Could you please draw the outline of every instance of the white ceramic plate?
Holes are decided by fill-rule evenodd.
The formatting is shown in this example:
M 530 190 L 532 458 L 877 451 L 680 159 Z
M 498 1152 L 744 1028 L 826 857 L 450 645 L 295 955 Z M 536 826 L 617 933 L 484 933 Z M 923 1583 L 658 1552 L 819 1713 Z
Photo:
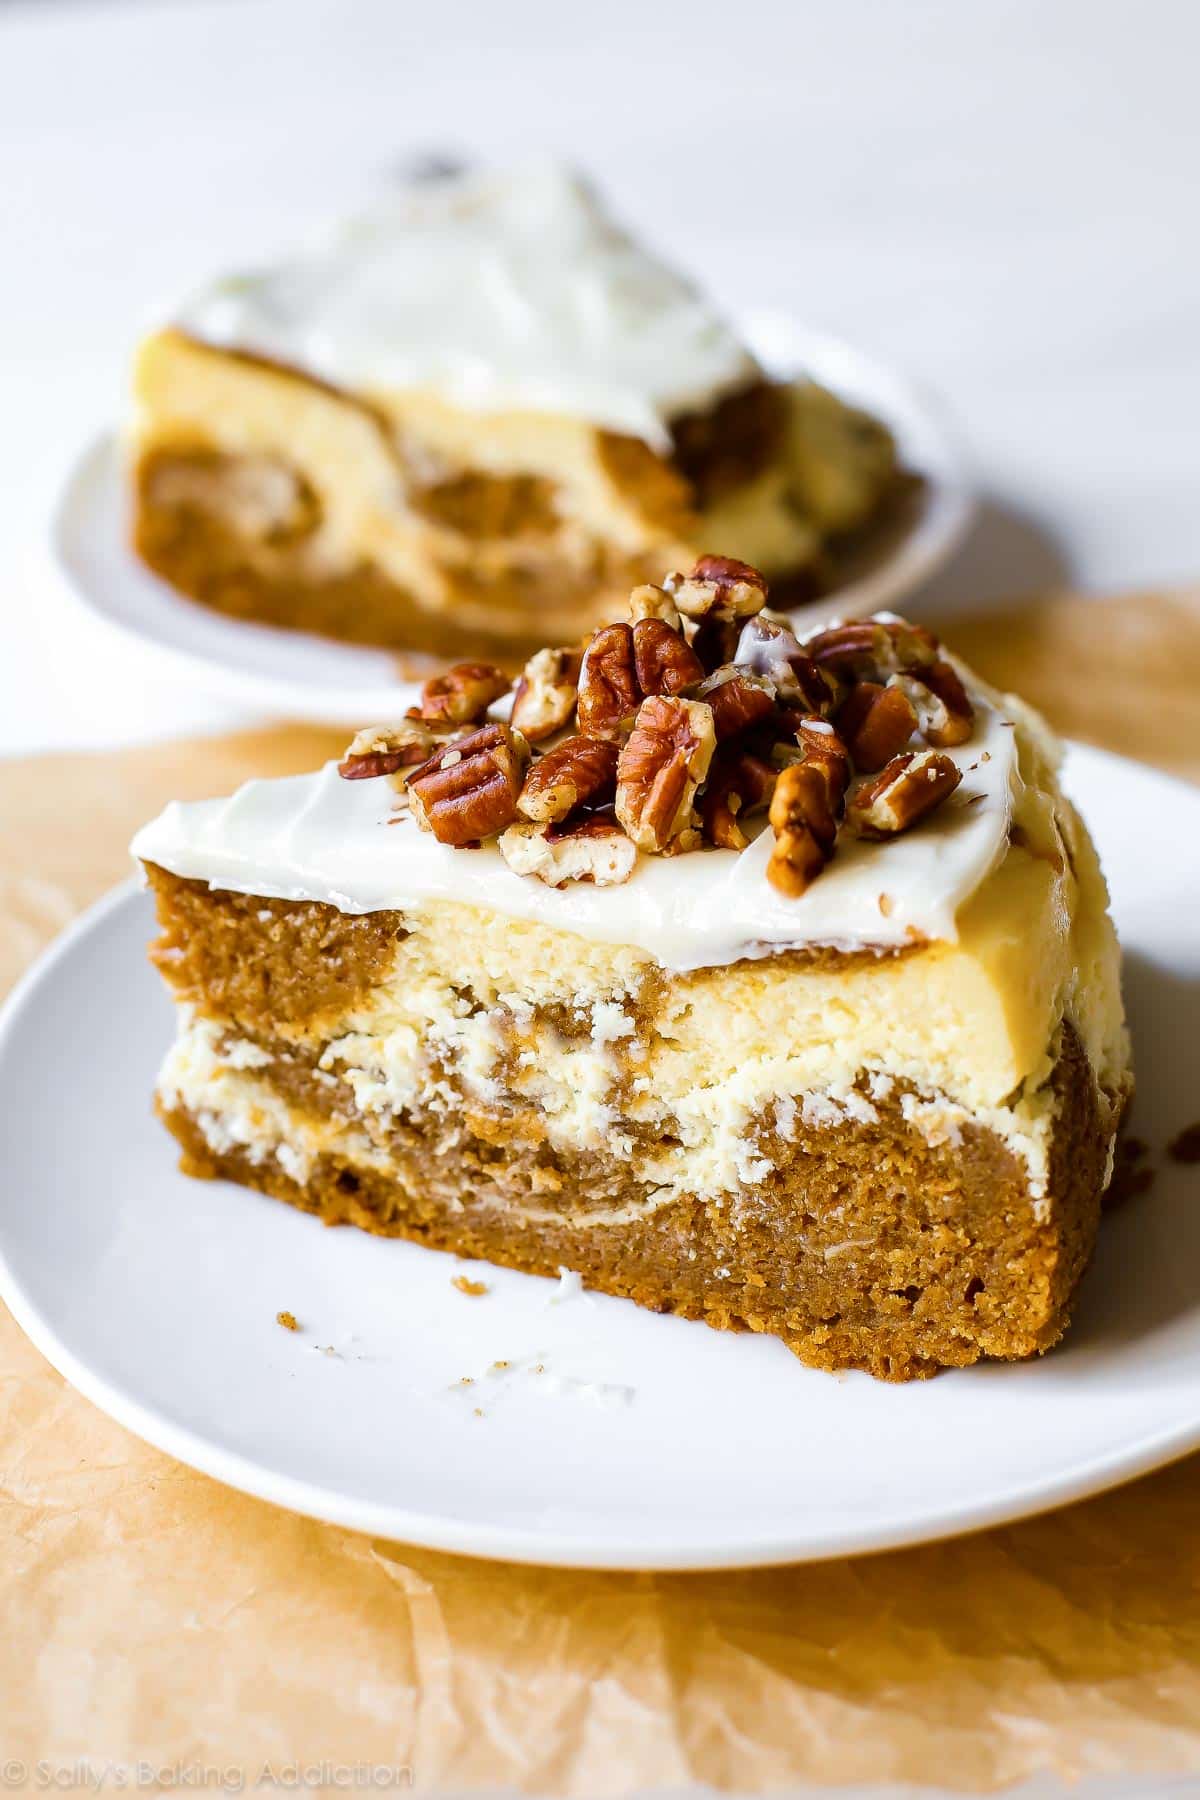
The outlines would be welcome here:
M 74 463 L 53 511 L 49 537 L 53 565 L 72 593 L 105 623 L 138 639 L 217 695 L 282 715 L 349 724 L 386 716 L 412 702 L 414 686 L 399 679 L 389 654 L 230 619 L 182 598 L 140 564 L 128 547 L 123 472 L 116 436 L 108 431 L 93 441 Z M 893 372 L 835 339 L 806 330 L 785 315 L 761 312 L 743 320 L 745 334 L 768 368 L 783 376 L 803 369 L 885 420 L 896 434 L 905 465 L 926 479 L 901 530 L 891 534 L 885 550 L 859 567 L 850 583 L 821 601 L 821 609 L 859 612 L 894 605 L 942 566 L 962 537 L 973 509 L 961 459 L 936 409 Z
M 151 1117 L 148 1095 L 173 1025 L 168 1004 L 142 953 L 150 928 L 149 900 L 127 888 L 107 898 L 60 940 L 12 998 L 0 1023 L 0 1129 L 6 1176 L 0 1200 L 0 1289 L 45 1355 L 87 1396 L 135 1432 L 219 1479 L 302 1512 L 431 1547 L 551 1564 L 665 1569 L 734 1566 L 874 1550 L 970 1529 L 1055 1505 L 1137 1474 L 1200 1444 L 1200 1170 L 1164 1165 L 1151 1193 L 1108 1218 L 1073 1330 L 1060 1350 L 1034 1364 L 985 1366 L 902 1388 L 806 1370 L 775 1340 L 721 1333 L 599 1296 L 560 1297 L 552 1282 L 479 1267 L 490 1293 L 469 1299 L 450 1285 L 463 1266 L 444 1254 L 322 1225 L 276 1202 L 225 1184 L 188 1181 L 175 1171 L 175 1146 Z M 1098 833 L 1124 938 L 1141 1089 L 1136 1129 L 1156 1147 L 1200 1113 L 1194 1058 L 1200 1019 L 1200 794 L 1121 761 L 1077 749 L 1069 780 Z M 284 1308 L 302 1323 L 294 1336 L 274 1322 Z

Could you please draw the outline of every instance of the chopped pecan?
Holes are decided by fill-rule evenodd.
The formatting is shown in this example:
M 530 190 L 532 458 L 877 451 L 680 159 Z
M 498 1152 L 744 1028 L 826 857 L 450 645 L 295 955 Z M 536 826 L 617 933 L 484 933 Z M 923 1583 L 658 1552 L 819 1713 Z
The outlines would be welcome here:
M 504 829 L 515 818 L 524 757 L 523 740 L 507 726 L 490 723 L 437 752 L 410 775 L 407 787 L 416 823 L 444 843 L 460 847 L 477 842 Z
M 837 824 L 830 811 L 828 782 L 823 764 L 804 761 L 782 769 L 776 783 L 769 810 L 769 819 L 776 841 L 767 865 L 767 876 L 774 888 L 791 897 L 800 897 L 826 865 L 835 848 Z
M 630 736 L 621 751 L 617 772 L 616 816 L 639 849 L 660 853 L 694 833 L 692 806 L 699 785 L 705 779 L 715 744 L 711 709 L 705 703 L 668 696 L 650 696 L 643 701 Z
M 767 581 L 756 568 L 734 559 L 710 555 L 700 557 L 688 577 L 673 575 L 667 578 L 666 589 L 684 617 L 700 620 L 712 617 L 728 620 L 744 618 L 760 612 L 767 598 Z
M 421 721 L 407 719 L 396 725 L 369 727 L 359 731 L 349 745 L 338 769 L 340 775 L 348 780 L 366 779 L 391 775 L 421 763 L 429 757 L 437 741 L 434 732 Z
M 481 723 L 490 704 L 508 691 L 511 685 L 509 677 L 493 665 L 481 663 L 461 663 L 426 681 L 422 689 L 419 705 L 409 710 L 409 718 L 450 725 Z
M 954 747 L 970 740 L 974 724 L 974 709 L 963 684 L 951 664 L 939 658 L 917 676 L 893 675 L 889 686 L 902 688 L 915 713 L 920 731 L 928 743 L 938 748 Z
M 619 738 L 631 722 L 641 698 L 637 680 L 632 627 L 626 623 L 615 623 L 600 628 L 593 633 L 583 653 L 578 690 L 577 721 L 582 734 L 592 737 Z
M 907 744 L 918 724 L 918 715 L 904 687 L 895 684 L 908 678 L 893 678 L 893 683 L 885 687 L 869 680 L 858 683 L 835 715 L 837 728 L 847 745 L 859 770 L 870 773 L 878 771 Z
M 616 743 L 577 735 L 569 738 L 534 761 L 527 773 L 517 804 L 518 811 L 533 821 L 547 822 L 561 819 L 582 803 L 599 804 L 611 798 L 615 788 L 618 754 Z
M 575 706 L 582 653 L 576 648 L 546 648 L 536 653 L 527 663 L 515 686 L 511 722 L 532 743 L 541 742 L 565 726 Z
M 629 601 L 629 619 L 634 623 L 644 619 L 659 619 L 676 630 L 682 630 L 682 618 L 671 596 L 664 588 L 650 584 L 642 584 L 632 590 Z
M 808 640 L 805 646 L 808 655 L 822 668 L 848 679 L 877 679 L 894 674 L 915 672 L 931 666 L 937 658 L 938 641 L 929 631 L 899 619 L 866 619 L 847 622 L 831 627 Z
M 636 678 L 642 697 L 657 694 L 675 694 L 703 678 L 705 671 L 699 659 L 684 637 L 682 631 L 657 618 L 642 618 L 632 625 L 632 633 Z
M 743 672 L 731 665 L 725 665 L 700 685 L 697 697 L 707 702 L 712 709 L 715 734 L 719 743 L 766 721 L 775 711 L 774 686 L 762 677 Z
M 891 836 L 908 829 L 942 803 L 961 781 L 961 772 L 950 757 L 937 750 L 908 751 L 893 758 L 882 770 L 858 789 L 851 799 L 848 810 L 849 820 L 860 836 L 875 838 Z
M 717 847 L 738 850 L 746 848 L 749 840 L 741 828 L 741 821 L 769 803 L 777 778 L 777 769 L 737 744 L 727 744 L 718 748 L 711 765 L 701 800 L 701 815 L 705 837 Z
M 759 616 L 748 621 L 742 629 L 731 661 L 771 681 L 780 700 L 800 702 L 808 712 L 825 712 L 831 709 L 837 696 L 838 684 L 834 676 L 823 671 L 812 659 L 789 628 L 775 620 Z
M 850 757 L 839 736 L 824 719 L 804 719 L 797 730 L 797 742 L 803 758 L 781 769 L 772 797 L 769 816 L 776 840 L 767 868 L 767 877 L 778 890 L 794 898 L 803 894 L 833 855 L 850 775 Z
M 556 834 L 548 824 L 527 822 L 513 824 L 501 836 L 497 844 L 506 862 L 517 874 L 533 876 L 556 888 L 572 881 L 587 881 L 599 886 L 617 885 L 629 879 L 637 861 L 638 849 L 616 823 L 588 822 L 579 831 Z

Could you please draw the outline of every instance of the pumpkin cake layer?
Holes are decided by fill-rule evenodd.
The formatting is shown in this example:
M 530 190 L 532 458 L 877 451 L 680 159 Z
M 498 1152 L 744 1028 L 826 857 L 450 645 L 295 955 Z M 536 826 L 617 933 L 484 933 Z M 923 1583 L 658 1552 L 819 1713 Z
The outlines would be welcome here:
M 1057 748 L 1034 716 L 957 665 L 971 717 L 935 761 L 950 793 L 920 824 L 884 843 L 843 831 L 825 866 L 797 889 L 773 875 L 786 842 L 776 821 L 742 845 L 637 855 L 612 887 L 599 860 L 594 879 L 552 886 L 507 864 L 504 837 L 459 849 L 418 824 L 413 810 L 435 771 L 474 767 L 464 736 L 397 785 L 374 772 L 385 729 L 359 734 L 366 750 L 311 776 L 250 784 L 228 799 L 171 807 L 134 840 L 157 899 L 161 933 L 151 954 L 179 1003 L 179 1031 L 158 1079 L 157 1106 L 193 1174 L 227 1176 L 322 1217 L 541 1274 L 577 1269 L 587 1285 L 655 1309 L 776 1334 L 807 1363 L 903 1380 L 988 1356 L 1019 1358 L 1046 1350 L 1061 1336 L 1094 1244 L 1123 1109 L 1132 1089 L 1116 944 L 1095 849 L 1057 781 Z M 865 629 L 880 656 L 927 643 L 902 622 L 879 619 Z M 799 730 L 810 758 L 840 739 L 834 725 L 810 717 Z M 864 760 L 869 750 L 847 701 L 831 714 Z M 580 717 L 596 717 L 586 656 L 578 680 Z M 848 814 L 874 779 L 860 772 L 849 787 Z M 620 827 L 597 817 L 601 852 Z
M 805 594 L 821 586 L 830 547 L 852 542 L 903 500 L 894 446 L 886 429 L 812 383 L 772 384 L 727 325 L 684 283 L 616 229 L 586 189 L 557 170 L 454 179 L 375 213 L 297 261 L 214 284 L 143 342 L 136 361 L 130 443 L 133 543 L 141 559 L 183 593 L 228 614 L 412 653 L 522 655 L 537 644 L 581 637 L 639 582 L 719 541 Z

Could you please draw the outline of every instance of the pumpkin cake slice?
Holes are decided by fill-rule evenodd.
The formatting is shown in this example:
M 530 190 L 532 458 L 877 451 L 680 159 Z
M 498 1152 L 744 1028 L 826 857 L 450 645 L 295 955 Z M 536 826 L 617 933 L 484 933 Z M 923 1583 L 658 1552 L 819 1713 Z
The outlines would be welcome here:
M 766 583 L 753 567 L 706 556 L 688 573 L 634 589 L 627 616 L 532 658 L 514 690 L 487 664 L 463 664 L 428 682 L 412 717 L 359 732 L 340 763 L 300 778 L 249 783 L 229 799 L 171 806 L 133 842 L 156 894 L 162 932 L 151 955 L 179 1002 L 179 1031 L 158 1079 L 157 1106 L 191 1173 L 238 1180 L 320 1216 L 540 1274 L 576 1269 L 588 1286 L 695 1319 L 776 1334 L 807 1363 L 903 1380 L 984 1357 L 1027 1358 L 1060 1338 L 1094 1245 L 1131 1071 L 1107 892 L 1089 836 L 1058 785 L 1056 744 L 1032 712 L 983 686 L 927 632 L 891 615 L 840 623 L 802 641 L 765 609 Z

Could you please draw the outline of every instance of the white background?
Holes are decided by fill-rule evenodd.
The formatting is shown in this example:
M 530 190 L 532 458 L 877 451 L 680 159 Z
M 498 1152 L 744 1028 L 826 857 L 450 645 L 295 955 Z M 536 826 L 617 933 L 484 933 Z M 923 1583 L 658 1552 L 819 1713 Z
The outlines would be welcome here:
M 0 750 L 107 741 L 226 723 L 235 715 L 106 635 L 55 592 L 37 558 L 44 514 L 63 464 L 94 425 L 119 415 L 130 343 L 157 307 L 216 267 L 256 259 L 388 181 L 416 153 L 443 150 L 494 157 L 549 148 L 576 158 L 604 181 L 615 207 L 730 304 L 778 302 L 892 360 L 943 395 L 962 424 L 988 504 L 976 536 L 941 581 L 956 593 L 991 598 L 1065 577 L 1098 589 L 1186 579 L 1200 572 L 1200 236 L 1198 228 L 1200 7 L 1181 0 L 654 0 L 496 0 L 477 6 L 446 0 L 274 0 L 89 5 L 0 3 L 0 615 Z

